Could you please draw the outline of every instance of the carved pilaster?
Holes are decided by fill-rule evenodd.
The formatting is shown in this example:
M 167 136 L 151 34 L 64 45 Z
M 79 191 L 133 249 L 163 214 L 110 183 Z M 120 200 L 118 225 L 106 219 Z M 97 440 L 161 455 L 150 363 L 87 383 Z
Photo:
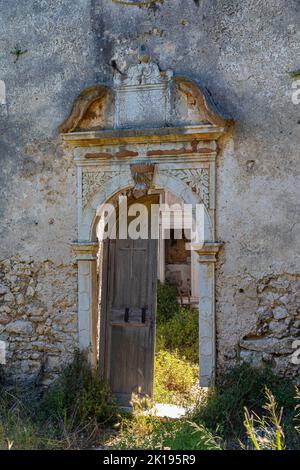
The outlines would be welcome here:
M 98 242 L 79 242 L 72 245 L 73 250 L 76 254 L 78 269 L 78 333 L 79 347 L 83 350 L 88 350 L 91 364 L 96 367 L 97 359 L 97 319 L 98 313 L 97 309 L 98 297 L 97 274 L 97 262 Z
M 200 385 L 206 387 L 214 385 L 215 379 L 216 347 L 215 336 L 216 336 L 215 313 L 215 267 L 216 257 L 220 249 L 223 244 L 218 242 L 206 242 L 202 245 L 194 245 L 193 249 L 198 253 L 199 269 L 199 381 Z

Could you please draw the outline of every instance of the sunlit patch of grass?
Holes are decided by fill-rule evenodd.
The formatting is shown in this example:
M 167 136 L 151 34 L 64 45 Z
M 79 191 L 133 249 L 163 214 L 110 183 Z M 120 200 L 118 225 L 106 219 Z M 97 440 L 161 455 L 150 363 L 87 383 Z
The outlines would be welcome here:
M 167 403 L 186 406 L 193 403 L 197 386 L 199 369 L 198 366 L 185 359 L 176 350 L 171 352 L 166 350 L 157 351 L 155 358 L 155 371 L 154 394 L 155 401 L 159 403 Z

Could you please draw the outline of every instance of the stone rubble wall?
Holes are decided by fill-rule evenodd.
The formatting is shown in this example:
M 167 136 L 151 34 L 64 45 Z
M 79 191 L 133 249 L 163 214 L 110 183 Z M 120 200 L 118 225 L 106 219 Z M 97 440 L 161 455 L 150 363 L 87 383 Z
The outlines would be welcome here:
M 257 322 L 254 328 L 249 331 L 239 342 L 240 350 L 239 355 L 242 360 L 249 360 L 255 364 L 259 364 L 262 362 L 268 363 L 283 375 L 298 375 L 300 370 L 300 365 L 293 365 L 291 359 L 294 351 L 293 342 L 300 338 L 300 275 L 295 275 L 284 274 L 272 277 L 266 277 L 260 280 L 257 286 L 258 307 L 255 313 L 257 317 Z
M 36 380 L 38 376 L 44 385 L 53 380 L 63 363 L 70 359 L 77 345 L 77 300 L 76 296 L 77 270 L 74 266 L 58 265 L 50 261 L 40 263 L 35 261 L 23 262 L 16 258 L 0 262 L 0 332 L 1 338 L 6 344 L 6 376 L 28 381 Z
M 234 340 L 229 340 L 230 324 L 228 329 L 219 328 L 219 346 L 220 368 L 225 365 L 232 364 L 237 360 L 246 361 L 257 367 L 268 365 L 280 375 L 295 378 L 300 384 L 300 353 L 297 354 L 298 364 L 293 361 L 296 351 L 300 349 L 300 275 L 284 273 L 284 274 L 265 276 L 258 280 L 242 283 L 243 287 L 237 289 L 235 295 L 238 318 L 234 335 Z

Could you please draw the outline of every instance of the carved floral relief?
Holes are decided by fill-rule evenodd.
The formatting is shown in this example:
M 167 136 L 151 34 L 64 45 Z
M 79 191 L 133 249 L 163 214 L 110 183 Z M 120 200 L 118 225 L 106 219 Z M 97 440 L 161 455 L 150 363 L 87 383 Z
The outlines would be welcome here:
M 204 168 L 200 168 L 198 169 L 166 169 L 160 170 L 161 173 L 166 174 L 179 179 L 185 183 L 194 193 L 196 193 L 204 204 L 207 209 L 209 206 L 209 173 L 208 169 Z

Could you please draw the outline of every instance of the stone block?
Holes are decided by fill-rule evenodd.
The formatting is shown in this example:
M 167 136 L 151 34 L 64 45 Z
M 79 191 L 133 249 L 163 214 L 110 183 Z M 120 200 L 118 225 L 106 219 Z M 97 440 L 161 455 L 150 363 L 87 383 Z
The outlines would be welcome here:
M 289 314 L 287 310 L 283 307 L 281 306 L 279 306 L 273 309 L 273 315 L 276 320 L 284 319 L 285 318 L 289 316 Z
M 11 323 L 6 326 L 6 330 L 8 333 L 17 334 L 25 334 L 27 335 L 32 333 L 33 331 L 33 327 L 31 323 L 27 321 L 18 320 Z

